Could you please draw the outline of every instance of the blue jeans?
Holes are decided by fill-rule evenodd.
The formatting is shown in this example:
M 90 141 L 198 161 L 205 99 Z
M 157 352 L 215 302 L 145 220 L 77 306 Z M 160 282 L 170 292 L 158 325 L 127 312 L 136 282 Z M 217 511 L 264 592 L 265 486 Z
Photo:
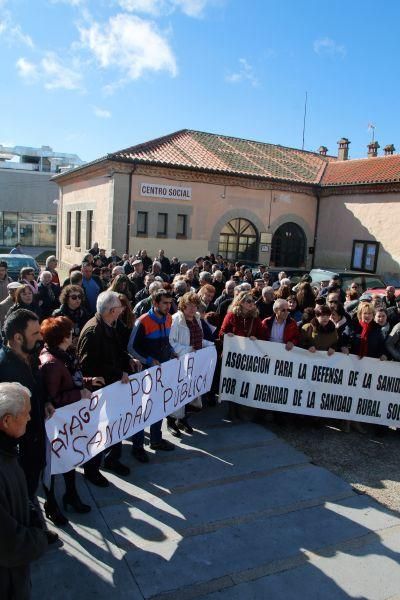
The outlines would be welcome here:
M 162 420 L 150 425 L 150 444 L 156 444 L 160 442 L 162 438 L 162 434 L 161 430 L 162 426 Z M 144 444 L 144 430 L 141 430 L 131 438 L 132 443 L 134 449 L 138 449 L 143 448 Z

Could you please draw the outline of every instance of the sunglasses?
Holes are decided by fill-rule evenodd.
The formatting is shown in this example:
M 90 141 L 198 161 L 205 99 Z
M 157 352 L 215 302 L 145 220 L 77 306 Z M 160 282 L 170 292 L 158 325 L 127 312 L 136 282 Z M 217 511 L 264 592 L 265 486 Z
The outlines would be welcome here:
M 331 304 L 338 304 L 338 301 L 336 300 L 328 300 L 328 303 Z
M 73 294 L 69 296 L 70 299 L 75 300 L 79 299 L 82 300 L 82 296 L 81 295 L 77 295 Z
M 246 303 L 253 304 L 255 302 L 254 299 L 248 298 L 243 301 Z

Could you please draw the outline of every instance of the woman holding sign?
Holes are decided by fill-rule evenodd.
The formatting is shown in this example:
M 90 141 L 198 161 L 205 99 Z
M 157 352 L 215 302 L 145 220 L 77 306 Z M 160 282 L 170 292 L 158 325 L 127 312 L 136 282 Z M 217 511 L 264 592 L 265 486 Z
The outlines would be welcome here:
M 193 292 L 189 292 L 180 297 L 178 308 L 180 309 L 172 316 L 172 324 L 169 337 L 170 343 L 178 358 L 190 352 L 194 352 L 204 347 L 214 345 L 214 342 L 204 339 L 203 329 L 198 311 L 201 303 L 199 296 Z M 185 416 L 185 405 L 167 417 L 167 426 L 171 433 L 176 437 L 180 437 L 180 429 L 189 434 L 193 433 L 193 429 Z M 198 402 L 201 408 L 201 400 L 199 397 Z M 194 400 L 191 404 L 195 404 Z
M 375 309 L 371 302 L 367 301 L 360 301 L 357 310 L 357 318 L 353 325 L 353 329 L 351 333 L 350 344 L 350 353 L 358 355 L 361 360 L 364 357 L 376 358 L 382 360 L 387 360 L 385 353 L 385 339 L 380 325 L 374 321 L 375 313 Z M 354 429 L 361 433 L 366 433 L 366 431 L 359 422 L 352 422 L 351 424 Z M 381 426 L 376 426 L 380 435 L 384 430 Z
M 249 291 L 242 291 L 235 297 L 230 306 L 221 326 L 219 336 L 219 341 L 223 341 L 225 335 L 231 336 L 235 335 L 240 336 L 247 337 L 252 340 L 267 340 L 267 333 L 259 316 L 259 312 L 255 304 L 255 300 Z M 239 407 L 236 403 L 230 402 L 228 416 L 231 420 L 240 418 Z
M 87 387 L 104 385 L 103 377 L 84 378 L 75 355 L 71 350 L 74 325 L 71 320 L 63 316 L 46 319 L 41 325 L 41 331 L 45 345 L 40 355 L 41 373 L 43 382 L 49 401 L 57 408 L 91 397 L 91 392 Z M 77 513 L 88 513 L 92 508 L 82 502 L 76 489 L 75 480 L 75 470 L 63 474 L 66 487 L 66 491 L 63 497 L 64 508 L 72 507 Z M 52 476 L 50 489 L 45 488 L 47 500 L 44 505 L 46 516 L 57 526 L 67 525 L 68 521 L 59 508 L 56 501 L 54 491 L 54 476 Z
M 360 301 L 357 311 L 357 319 L 354 325 L 354 331 L 350 341 L 350 353 L 358 355 L 360 359 L 364 357 L 377 358 L 381 360 L 387 360 L 385 353 L 385 342 L 381 327 L 379 324 L 374 321 L 375 313 L 375 309 L 371 302 L 365 301 Z

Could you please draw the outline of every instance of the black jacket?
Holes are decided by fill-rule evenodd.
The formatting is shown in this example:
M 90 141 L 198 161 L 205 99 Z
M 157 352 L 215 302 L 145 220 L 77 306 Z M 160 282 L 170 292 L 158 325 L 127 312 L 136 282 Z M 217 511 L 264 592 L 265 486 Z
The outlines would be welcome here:
M 18 382 L 31 391 L 31 420 L 28 422 L 25 435 L 20 439 L 19 446 L 20 463 L 25 473 L 28 485 L 28 491 L 30 496 L 34 495 L 38 486 L 40 473 L 45 465 L 45 448 L 44 405 L 46 400 L 38 367 L 40 363 L 36 357 L 32 368 L 24 361 L 7 346 L 0 349 L 0 382 Z
M 30 580 L 29 563 L 42 555 L 46 549 L 48 544 L 44 530 L 29 526 L 29 502 L 25 477 L 18 463 L 18 456 L 16 448 L 16 442 L 0 431 L 0 576 L 0 598 L 6 600 L 28 600 L 30 596 Z
M 385 340 L 380 325 L 373 321 L 372 327 L 367 340 L 368 350 L 366 356 L 373 358 L 380 358 L 381 355 L 385 354 Z M 351 344 L 350 353 L 359 355 L 361 340 L 361 327 L 358 323 L 354 325 L 354 329 L 351 335 L 350 344 Z
M 129 363 L 130 357 L 126 349 L 126 337 L 124 324 L 117 320 L 116 327 L 111 327 L 106 324 L 97 312 L 96 315 L 87 322 L 82 331 L 78 343 L 77 352 L 81 363 L 83 375 L 88 377 L 103 376 L 105 380 L 106 385 L 119 381 L 122 377 L 123 372 L 132 373 Z

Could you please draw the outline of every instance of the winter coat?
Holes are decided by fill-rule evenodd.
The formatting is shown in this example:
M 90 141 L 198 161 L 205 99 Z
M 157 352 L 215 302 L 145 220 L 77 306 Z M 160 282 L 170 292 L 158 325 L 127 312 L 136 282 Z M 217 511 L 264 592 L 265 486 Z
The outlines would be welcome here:
M 29 563 L 40 557 L 45 551 L 48 545 L 46 534 L 43 530 L 30 526 L 29 521 L 30 514 L 28 492 L 24 474 L 18 463 L 18 455 L 16 447 L 17 440 L 8 437 L 0 431 L 0 576 L 0 599 L 5 600 L 29 600 L 31 587 Z
M 38 304 L 40 308 L 41 315 L 41 319 L 45 319 L 52 315 L 52 313 L 59 305 L 58 297 L 59 295 L 59 287 L 52 283 L 51 282 L 48 286 L 40 283 L 38 287 Z
M 220 329 L 220 338 L 227 333 L 232 333 L 239 336 L 248 337 L 253 336 L 257 339 L 266 340 L 266 331 L 262 324 L 261 318 L 257 317 L 252 318 L 250 317 L 245 318 L 241 316 L 238 316 L 231 312 L 228 312 L 224 319 L 224 320 Z
M 73 332 L 73 339 L 78 338 L 84 326 L 89 319 L 89 314 L 85 307 L 81 307 L 73 311 L 69 308 L 67 304 L 63 304 L 60 308 L 55 310 L 52 316 L 55 317 L 63 316 L 68 318 L 72 321 L 74 325 Z
M 59 349 L 52 350 L 46 347 L 41 351 L 40 358 L 41 367 L 40 368 L 43 384 L 49 400 L 57 408 L 79 401 L 81 398 L 81 390 L 85 387 L 90 387 L 91 381 L 91 377 L 83 378 L 80 373 L 78 364 L 71 369 L 71 365 L 73 365 L 73 357 L 64 352 Z
M 288 316 L 286 320 L 285 329 L 284 327 L 283 343 L 291 342 L 295 345 L 298 345 L 300 337 L 298 328 L 296 322 L 292 318 Z M 263 339 L 269 340 L 271 336 L 272 327 L 276 317 L 274 316 L 266 318 L 261 322 L 266 331 L 266 338 Z
M 78 343 L 77 352 L 82 368 L 83 375 L 89 377 L 104 376 L 106 386 L 122 379 L 123 372 L 131 373 L 130 362 L 130 357 L 123 343 L 123 333 L 124 326 L 118 319 L 115 327 L 111 327 L 106 324 L 97 312 L 94 317 L 87 322 L 82 331 Z
M 367 339 L 368 350 L 366 356 L 373 358 L 380 358 L 385 352 L 385 340 L 380 325 L 375 322 L 372 322 L 372 327 Z M 350 352 L 353 354 L 360 355 L 361 335 L 361 325 L 357 322 L 354 327 L 350 341 Z
M 326 351 L 330 348 L 336 349 L 338 342 L 338 334 L 334 325 L 330 320 L 327 326 L 323 330 L 311 322 L 302 326 L 301 331 L 301 346 L 307 349 L 314 346 L 317 350 Z
M 400 323 L 397 323 L 387 337 L 385 343 L 386 349 L 388 354 L 392 359 L 396 361 L 400 361 Z
M 1 302 L 5 299 L 6 299 L 9 294 L 9 293 L 7 288 L 8 284 L 12 282 L 12 280 L 9 276 L 5 275 L 7 276 L 2 280 L 0 280 L 0 302 Z
M 193 350 L 190 344 L 190 332 L 188 326 L 187 326 L 185 317 L 182 311 L 179 311 L 173 315 L 171 328 L 169 338 L 170 343 L 175 353 L 180 357 L 187 353 L 192 352 Z M 202 347 L 214 346 L 214 343 L 203 338 Z M 196 315 L 196 321 L 202 330 L 202 327 L 200 318 Z
M 19 442 L 19 459 L 27 479 L 29 496 L 34 496 L 38 485 L 40 473 L 45 465 L 45 448 L 44 405 L 46 400 L 37 362 L 32 368 L 7 346 L 0 349 L 0 382 L 19 382 L 31 391 L 31 420 L 27 423 L 26 432 Z

